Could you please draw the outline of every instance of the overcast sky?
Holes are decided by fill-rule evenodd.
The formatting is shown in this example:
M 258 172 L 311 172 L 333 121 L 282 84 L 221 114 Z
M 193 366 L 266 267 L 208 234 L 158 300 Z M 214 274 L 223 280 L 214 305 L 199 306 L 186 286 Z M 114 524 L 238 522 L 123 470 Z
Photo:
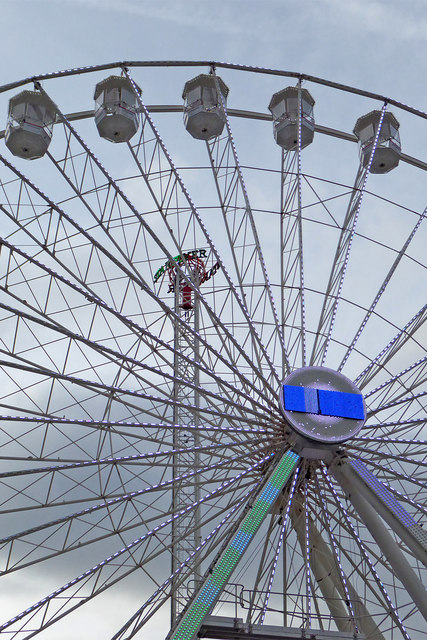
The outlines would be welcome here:
M 0 42 L 2 58 L 1 84 L 38 74 L 57 70 L 124 60 L 217 60 L 301 72 L 376 92 L 427 111 L 427 69 L 426 58 L 427 20 L 427 0 L 0 0 L 2 28 Z M 112 607 L 103 616 L 97 631 L 89 634 L 92 640 L 102 639 L 113 615 L 114 605 L 111 597 Z M 28 604 L 25 591 L 16 579 L 24 604 Z
M 205 0 L 22 0 L 1 0 L 3 29 L 0 46 L 2 51 L 2 83 L 41 72 L 117 60 L 210 59 L 299 71 L 377 91 L 427 110 L 426 67 L 425 49 L 427 29 L 427 3 L 423 0 Z

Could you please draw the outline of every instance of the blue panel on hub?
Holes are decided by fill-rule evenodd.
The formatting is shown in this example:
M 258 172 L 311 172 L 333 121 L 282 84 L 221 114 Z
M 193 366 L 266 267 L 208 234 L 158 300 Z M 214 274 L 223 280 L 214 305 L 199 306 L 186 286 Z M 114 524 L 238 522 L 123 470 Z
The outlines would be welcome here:
M 286 410 L 318 414 L 319 412 L 319 407 L 317 389 L 308 387 L 301 387 L 297 386 L 283 385 L 284 399 L 284 405 Z
M 358 394 L 348 393 L 336 391 L 322 390 L 318 390 L 320 414 L 325 415 L 345 418 L 358 419 L 364 419 L 364 409 L 362 396 Z
M 306 412 L 305 398 L 304 389 L 303 387 L 295 386 L 283 385 L 284 401 L 284 405 L 286 410 L 293 411 Z
M 361 394 L 318 389 L 310 387 L 304 387 L 287 385 L 283 385 L 283 397 L 285 410 L 329 416 L 355 419 L 360 420 L 364 419 L 364 410 L 363 399 Z

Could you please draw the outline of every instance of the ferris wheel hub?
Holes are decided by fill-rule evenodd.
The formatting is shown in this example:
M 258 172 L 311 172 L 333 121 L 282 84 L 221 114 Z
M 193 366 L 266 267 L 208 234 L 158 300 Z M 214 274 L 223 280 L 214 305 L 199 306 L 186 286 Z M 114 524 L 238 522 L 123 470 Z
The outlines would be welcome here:
M 366 408 L 363 396 L 355 384 L 341 373 L 325 367 L 308 366 L 295 370 L 283 381 L 280 396 L 281 409 L 287 425 L 294 436 L 295 444 L 300 451 L 304 450 L 306 457 L 316 458 L 329 457 L 335 446 L 357 436 L 366 421 Z

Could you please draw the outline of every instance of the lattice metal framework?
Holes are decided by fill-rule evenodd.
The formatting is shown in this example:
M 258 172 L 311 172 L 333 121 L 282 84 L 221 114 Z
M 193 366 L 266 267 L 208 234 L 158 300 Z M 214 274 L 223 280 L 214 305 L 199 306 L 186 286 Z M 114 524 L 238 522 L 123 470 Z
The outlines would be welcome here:
M 174 423 L 180 427 L 174 431 L 173 448 L 179 452 L 174 458 L 173 477 L 177 480 L 173 487 L 172 512 L 185 512 L 182 516 L 174 520 L 172 530 L 172 574 L 176 573 L 188 557 L 193 555 L 201 542 L 200 523 L 200 506 L 189 512 L 185 511 L 187 506 L 200 501 L 200 489 L 197 472 L 201 463 L 199 451 L 200 441 L 197 430 L 185 429 L 186 425 L 199 425 L 199 395 L 197 391 L 199 384 L 199 373 L 194 363 L 199 361 L 199 316 L 198 301 L 189 285 L 182 281 L 179 273 L 174 268 L 171 278 L 174 290 L 175 312 L 178 318 L 184 315 L 186 324 L 175 323 L 174 347 L 175 351 L 174 370 L 175 375 L 174 390 Z M 190 584 L 176 585 L 176 581 L 172 582 L 172 596 L 171 619 L 172 625 L 185 607 L 192 589 L 194 589 L 200 577 L 196 564 L 189 579 Z M 203 264 L 199 264 L 200 271 L 192 268 L 194 280 L 200 284 L 203 274 Z M 180 482 L 180 478 L 184 477 L 189 473 L 194 474 L 194 483 Z M 188 324 L 194 329 L 191 333 L 187 330 Z
M 273 635 L 279 626 L 293 637 L 352 637 L 373 640 L 426 640 L 427 594 L 422 583 L 426 564 L 426 398 L 427 366 L 425 334 L 425 182 L 426 161 L 404 153 L 392 174 L 374 175 L 359 166 L 355 135 L 316 123 L 313 143 L 301 150 L 301 108 L 297 149 L 284 153 L 273 142 L 270 114 L 249 109 L 291 79 L 313 87 L 316 105 L 335 105 L 334 96 L 365 103 L 401 113 L 403 148 L 409 119 L 424 140 L 426 113 L 387 98 L 300 74 L 211 63 L 134 63 L 51 73 L 0 88 L 1 95 L 29 85 L 56 113 L 52 139 L 42 158 L 30 163 L 2 148 L 0 167 L 2 231 L 0 259 L 0 456 L 0 487 L 2 610 L 1 632 L 16 640 L 67 630 L 74 613 L 87 623 L 92 610 L 97 625 L 114 597 L 114 640 L 166 635 L 170 629 L 169 606 L 173 601 L 171 637 L 191 638 L 221 628 L 216 614 L 222 606 L 224 637 L 233 637 L 237 619 L 244 635 Z M 325 450 L 296 437 L 279 406 L 278 397 L 283 378 L 311 362 L 343 373 L 362 391 L 367 419 L 360 433 Z M 221 66 L 230 86 L 229 105 L 219 104 L 225 125 L 222 135 L 197 145 L 181 126 L 182 105 L 145 105 L 135 81 L 150 95 L 144 74 L 170 72 L 177 96 L 183 85 L 173 66 L 201 66 L 214 77 Z M 67 115 L 56 78 L 85 83 L 93 71 L 93 87 L 113 67 L 133 90 L 135 134 L 128 142 L 114 146 L 98 137 L 91 110 Z M 202 282 L 183 255 L 202 247 L 215 278 Z M 253 80 L 246 111 L 235 97 L 234 74 Z M 26 586 L 10 603 L 8 583 Z M 173 273 L 173 293 L 165 285 L 165 269 Z M 274 84 L 264 97 L 264 82 Z

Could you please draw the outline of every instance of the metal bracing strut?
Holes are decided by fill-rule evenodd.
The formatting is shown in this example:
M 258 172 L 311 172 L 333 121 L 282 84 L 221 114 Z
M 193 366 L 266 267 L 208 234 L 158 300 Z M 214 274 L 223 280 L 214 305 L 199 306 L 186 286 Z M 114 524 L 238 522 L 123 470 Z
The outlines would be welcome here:
M 359 489 L 362 495 L 368 500 L 375 510 L 394 531 L 414 554 L 417 559 L 427 567 L 427 533 L 402 506 L 400 503 L 385 486 L 369 470 L 361 460 L 355 459 L 349 459 L 348 464 L 351 468 L 346 467 L 344 471 L 352 480 L 357 476 L 356 482 L 358 482 Z
M 375 541 L 382 550 L 394 572 L 405 588 L 422 615 L 427 621 L 427 591 L 405 557 L 399 546 L 389 532 L 375 509 L 365 497 L 365 485 L 363 480 L 348 462 L 343 461 L 332 466 L 331 472 L 340 484 L 366 525 Z M 383 502 L 383 506 L 388 506 Z

